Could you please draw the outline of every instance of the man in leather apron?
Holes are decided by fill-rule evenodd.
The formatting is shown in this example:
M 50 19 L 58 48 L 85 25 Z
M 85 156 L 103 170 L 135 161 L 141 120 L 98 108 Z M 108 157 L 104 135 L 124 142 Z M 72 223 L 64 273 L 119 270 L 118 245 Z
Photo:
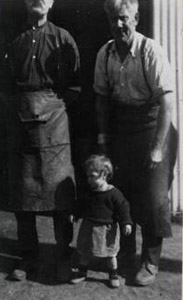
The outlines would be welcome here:
M 162 48 L 153 40 L 145 37 L 135 30 L 139 20 L 138 7 L 138 0 L 107 0 L 105 6 L 112 33 L 114 40 L 107 43 L 99 50 L 96 61 L 94 87 L 96 94 L 96 105 L 98 116 L 99 133 L 98 142 L 106 151 L 107 141 L 111 144 L 110 154 L 114 165 L 114 184 L 121 189 L 130 204 L 133 222 L 141 225 L 142 240 L 141 266 L 135 277 L 135 283 L 143 286 L 153 283 L 157 274 L 161 251 L 163 238 L 171 236 L 171 228 L 168 193 L 171 175 L 170 166 L 170 154 L 169 133 L 171 120 L 172 98 L 171 73 L 167 57 Z M 135 224 L 132 234 L 126 239 L 121 238 L 121 248 L 125 248 L 125 261 L 133 262 L 136 250 L 135 235 Z M 107 140 L 110 136 L 111 141 Z
M 7 162 L 8 166 L 7 183 L 8 188 L 7 203 L 8 210 L 15 212 L 17 223 L 17 233 L 23 259 L 22 264 L 13 270 L 12 277 L 20 280 L 26 277 L 39 255 L 38 238 L 36 227 L 36 212 L 51 212 L 53 216 L 58 261 L 57 264 L 66 259 L 69 253 L 69 244 L 72 238 L 72 227 L 68 217 L 72 210 L 75 199 L 75 183 L 74 172 L 71 157 L 70 141 L 67 108 L 69 109 L 70 102 L 76 100 L 80 91 L 79 82 L 79 53 L 75 42 L 67 31 L 54 25 L 47 21 L 47 15 L 53 4 L 54 0 L 25 0 L 28 16 L 27 23 L 23 25 L 22 30 L 12 41 L 5 56 L 6 73 L 4 77 L 8 78 L 5 84 L 6 94 L 7 120 L 7 141 L 8 145 Z

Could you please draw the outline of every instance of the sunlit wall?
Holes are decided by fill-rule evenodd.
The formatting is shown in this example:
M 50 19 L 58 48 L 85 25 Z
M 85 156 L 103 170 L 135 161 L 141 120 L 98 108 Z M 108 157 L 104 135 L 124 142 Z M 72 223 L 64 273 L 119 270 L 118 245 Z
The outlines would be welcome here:
M 172 187 L 170 194 L 171 200 L 172 209 L 173 213 L 182 211 L 183 205 L 183 186 L 181 185 L 181 181 L 183 177 L 183 85 L 182 81 L 183 77 L 183 59 L 182 55 L 183 45 L 183 0 L 153 0 L 153 36 L 167 51 L 169 59 L 171 63 L 172 69 L 172 78 L 175 92 L 172 101 L 174 101 L 174 106 L 172 120 L 173 118 L 173 123 L 178 133 L 178 138 L 179 142 L 178 145 L 177 162 L 174 171 L 174 179 Z

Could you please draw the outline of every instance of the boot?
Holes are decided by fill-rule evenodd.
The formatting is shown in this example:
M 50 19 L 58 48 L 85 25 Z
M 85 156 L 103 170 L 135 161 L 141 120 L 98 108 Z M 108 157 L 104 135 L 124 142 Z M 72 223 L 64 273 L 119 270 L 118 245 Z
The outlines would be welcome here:
M 151 284 L 155 281 L 156 276 L 158 273 L 158 268 L 162 247 L 162 243 L 163 239 L 161 237 L 147 236 L 144 237 L 143 241 L 142 250 L 141 261 L 141 265 L 140 269 L 136 275 L 135 280 L 136 285 L 145 286 Z
M 135 279 L 135 283 L 140 286 L 144 286 L 149 285 L 153 283 L 154 283 L 156 276 L 158 273 L 158 266 L 153 265 L 147 262 L 144 262 L 141 266 L 141 267 L 137 274 L 136 275 Z
M 10 278 L 14 280 L 21 281 L 25 280 L 30 276 L 35 274 L 37 270 L 39 261 L 39 253 L 37 249 L 35 251 L 25 252 L 27 253 L 23 255 L 23 259 L 17 264 L 10 275 Z

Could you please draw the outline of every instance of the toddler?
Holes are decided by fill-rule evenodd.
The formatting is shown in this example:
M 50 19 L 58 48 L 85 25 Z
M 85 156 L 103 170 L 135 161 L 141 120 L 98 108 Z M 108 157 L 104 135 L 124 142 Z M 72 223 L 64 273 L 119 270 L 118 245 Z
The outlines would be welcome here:
M 132 222 L 129 211 L 129 204 L 120 191 L 112 185 L 108 183 L 113 174 L 113 168 L 110 160 L 104 155 L 93 155 L 86 161 L 85 166 L 88 185 L 88 191 L 80 205 L 80 212 L 82 209 L 82 216 L 83 220 L 80 227 L 77 242 L 77 250 L 80 255 L 80 259 L 78 268 L 72 270 L 71 283 L 79 283 L 85 280 L 87 276 L 87 268 L 91 258 L 96 257 L 106 258 L 107 263 L 109 270 L 109 282 L 111 287 L 118 287 L 120 286 L 117 270 L 117 254 L 119 250 L 120 235 L 119 222 L 122 226 L 124 235 L 128 235 L 131 234 L 132 228 Z

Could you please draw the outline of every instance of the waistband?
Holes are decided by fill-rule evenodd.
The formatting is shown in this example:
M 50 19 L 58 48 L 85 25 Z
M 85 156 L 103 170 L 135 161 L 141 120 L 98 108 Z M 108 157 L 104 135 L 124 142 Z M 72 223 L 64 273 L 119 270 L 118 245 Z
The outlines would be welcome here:
M 123 134 L 133 134 L 137 132 L 143 131 L 154 127 L 157 125 L 157 120 L 160 106 L 156 105 L 142 105 L 144 106 L 137 107 L 119 106 L 115 106 L 111 112 L 111 117 L 110 121 L 111 127 L 111 132 L 113 135 L 115 134 L 119 135 L 120 133 Z
M 114 103 L 116 102 L 112 103 L 112 109 L 116 110 L 114 111 L 119 111 L 125 113 L 136 113 L 143 112 L 141 113 L 147 112 L 151 110 L 158 110 L 160 106 L 159 105 L 158 103 L 152 102 L 148 102 L 141 105 L 126 105 L 119 103 Z
M 16 87 L 16 91 L 17 93 L 26 92 L 32 92 L 47 91 L 54 91 L 54 87 L 51 85 L 44 85 L 42 86 L 18 86 Z

